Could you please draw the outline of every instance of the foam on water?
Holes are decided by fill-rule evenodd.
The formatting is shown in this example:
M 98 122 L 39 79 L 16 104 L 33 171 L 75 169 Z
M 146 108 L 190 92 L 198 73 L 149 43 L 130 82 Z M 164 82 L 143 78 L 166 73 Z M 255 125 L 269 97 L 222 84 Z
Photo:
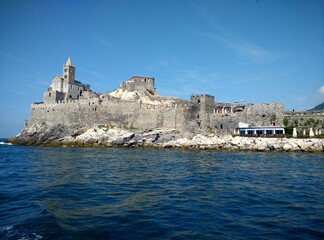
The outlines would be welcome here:
M 7 146 L 0 145 L 0 238 L 5 240 L 18 239 L 26 240 L 33 239 L 161 239 L 320 239 L 324 237 L 323 226 L 324 160 L 322 154 L 229 152 L 213 151 L 195 151 L 172 149 L 68 148 Z
M 10 225 L 12 226 L 6 226 L 0 227 L 0 237 L 3 239 L 9 239 L 28 240 L 38 240 L 43 239 L 43 236 L 37 233 L 33 232 L 33 229 L 27 229 L 26 227 L 22 226 L 16 226 Z

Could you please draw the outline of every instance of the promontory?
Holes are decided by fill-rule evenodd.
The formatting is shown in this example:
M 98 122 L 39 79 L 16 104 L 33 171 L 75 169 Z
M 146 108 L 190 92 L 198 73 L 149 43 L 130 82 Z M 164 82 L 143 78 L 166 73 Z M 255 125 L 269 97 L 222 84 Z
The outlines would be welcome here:
M 155 78 L 147 76 L 134 76 L 123 82 L 115 90 L 102 93 L 92 91 L 90 85 L 76 80 L 75 75 L 76 69 L 69 57 L 63 67 L 62 76 L 54 76 L 49 87 L 44 93 L 42 102 L 33 103 L 30 108 L 30 118 L 25 123 L 24 129 L 16 136 L 12 137 L 7 141 L 16 144 L 50 146 L 112 146 L 135 147 L 174 147 L 208 149 L 246 150 L 265 151 L 309 151 L 324 152 L 324 142 L 322 138 L 287 139 L 284 124 L 285 114 L 283 104 L 277 103 L 265 103 L 249 104 L 244 101 L 238 101 L 234 103 L 216 102 L 214 96 L 199 93 L 191 95 L 190 100 L 173 97 L 159 96 L 155 86 Z M 316 114 L 321 124 L 324 118 L 324 113 Z M 322 130 L 320 126 L 316 131 L 319 137 Z

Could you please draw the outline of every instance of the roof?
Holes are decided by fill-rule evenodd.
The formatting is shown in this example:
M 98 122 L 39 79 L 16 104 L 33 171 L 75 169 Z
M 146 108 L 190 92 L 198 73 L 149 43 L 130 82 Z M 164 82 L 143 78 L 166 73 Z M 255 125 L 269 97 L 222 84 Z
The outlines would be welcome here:
M 252 127 L 252 126 L 250 127 L 239 127 L 236 129 L 243 130 L 278 130 L 280 129 L 281 130 L 285 128 L 281 126 L 256 126 Z
M 66 62 L 65 66 L 73 66 L 72 62 L 71 61 L 70 57 L 69 56 Z

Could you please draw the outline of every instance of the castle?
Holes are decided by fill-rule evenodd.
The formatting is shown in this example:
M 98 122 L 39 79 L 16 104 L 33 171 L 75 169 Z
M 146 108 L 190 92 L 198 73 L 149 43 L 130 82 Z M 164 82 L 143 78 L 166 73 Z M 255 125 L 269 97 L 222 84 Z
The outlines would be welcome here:
M 183 133 L 205 133 L 253 135 L 272 135 L 284 134 L 283 121 L 283 105 L 278 103 L 244 104 L 239 102 L 235 104 L 216 102 L 214 96 L 206 94 L 195 94 L 188 100 L 172 97 L 159 96 L 155 87 L 155 79 L 151 77 L 139 76 L 134 76 L 121 83 L 119 87 L 113 91 L 102 94 L 96 93 L 90 89 L 90 85 L 81 83 L 75 79 L 75 67 L 69 57 L 67 61 L 63 66 L 63 75 L 54 77 L 49 88 L 44 93 L 44 102 L 31 104 L 31 113 L 28 125 L 43 123 L 50 125 L 56 125 L 60 124 L 71 126 L 93 127 L 95 125 L 104 124 L 117 127 L 143 130 L 158 129 L 174 129 Z

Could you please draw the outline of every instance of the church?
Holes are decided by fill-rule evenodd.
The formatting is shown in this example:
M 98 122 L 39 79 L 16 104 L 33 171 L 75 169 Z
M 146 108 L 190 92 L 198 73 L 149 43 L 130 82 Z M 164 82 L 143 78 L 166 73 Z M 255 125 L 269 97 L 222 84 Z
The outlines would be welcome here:
M 63 66 L 63 76 L 54 76 L 52 80 L 51 79 L 51 84 L 49 88 L 44 93 L 44 103 L 53 103 L 60 102 L 66 100 L 77 100 L 83 97 L 83 94 L 90 91 L 90 84 L 83 84 L 75 79 L 75 67 L 72 63 L 70 57 L 69 57 L 66 62 Z

